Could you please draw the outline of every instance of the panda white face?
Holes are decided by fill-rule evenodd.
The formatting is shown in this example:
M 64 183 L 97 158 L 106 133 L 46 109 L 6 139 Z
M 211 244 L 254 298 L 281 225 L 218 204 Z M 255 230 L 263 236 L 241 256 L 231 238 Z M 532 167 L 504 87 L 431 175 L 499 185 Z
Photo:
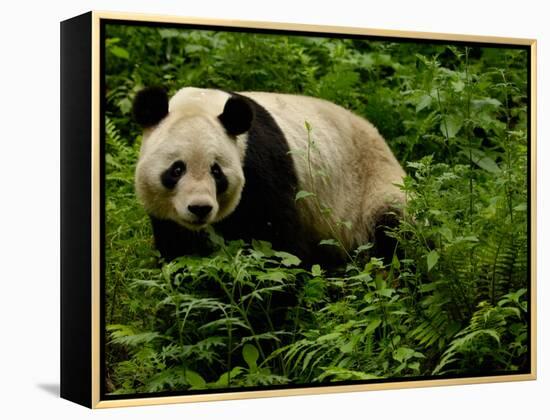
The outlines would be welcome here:
M 230 135 L 219 119 L 219 115 L 211 115 L 198 107 L 172 109 L 172 105 L 170 111 L 155 127 L 145 130 L 139 161 L 136 168 L 135 186 L 138 197 L 149 214 L 161 219 L 171 220 L 190 230 L 199 230 L 210 224 L 218 222 L 233 212 L 239 202 L 245 181 L 242 167 L 245 151 L 246 136 Z

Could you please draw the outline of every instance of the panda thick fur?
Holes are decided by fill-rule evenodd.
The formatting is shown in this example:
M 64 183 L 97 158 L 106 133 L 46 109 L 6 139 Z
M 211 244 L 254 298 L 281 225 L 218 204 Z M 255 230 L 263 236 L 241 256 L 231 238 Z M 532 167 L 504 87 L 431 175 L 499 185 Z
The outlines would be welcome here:
M 367 242 L 375 242 L 379 253 L 392 253 L 393 249 L 381 249 L 387 244 L 376 228 L 387 223 L 393 213 L 398 212 L 404 201 L 404 195 L 398 186 L 402 181 L 404 172 L 383 138 L 371 123 L 347 110 L 328 101 L 304 96 L 274 93 L 254 92 L 229 93 L 221 90 L 186 87 L 181 89 L 169 101 L 163 90 L 148 88 L 138 93 L 134 102 L 134 116 L 145 129 L 136 171 L 135 184 L 138 197 L 151 217 L 156 247 L 165 259 L 191 254 L 208 254 L 209 248 L 204 226 L 211 225 L 226 239 L 261 240 L 271 241 L 274 248 L 292 252 L 306 262 L 323 261 L 343 261 L 344 254 L 335 247 L 318 245 L 321 240 L 336 237 L 349 252 Z M 316 200 L 309 198 L 295 201 L 296 193 L 301 190 L 314 191 L 320 203 L 330 209 L 330 214 L 321 215 Z M 308 134 L 305 125 L 306 120 L 310 124 L 313 147 L 307 160 Z M 351 221 L 351 228 L 346 227 L 341 221 Z M 316 175 L 310 178 L 309 163 Z

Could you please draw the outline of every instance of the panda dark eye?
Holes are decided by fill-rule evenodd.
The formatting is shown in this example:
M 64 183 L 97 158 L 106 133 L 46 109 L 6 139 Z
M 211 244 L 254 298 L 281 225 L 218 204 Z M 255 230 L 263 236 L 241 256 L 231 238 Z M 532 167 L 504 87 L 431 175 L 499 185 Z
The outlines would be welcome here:
M 219 165 L 216 163 L 212 165 L 211 170 L 211 174 L 212 174 L 214 178 L 218 179 L 221 178 L 222 174 L 223 174 L 221 169 Z
M 182 161 L 175 161 L 161 176 L 161 181 L 164 186 L 168 189 L 173 189 L 177 183 L 180 178 L 184 175 L 186 170 L 186 164 Z
M 180 161 L 173 163 L 170 173 L 172 177 L 176 179 L 181 177 L 186 169 L 185 164 L 184 162 Z

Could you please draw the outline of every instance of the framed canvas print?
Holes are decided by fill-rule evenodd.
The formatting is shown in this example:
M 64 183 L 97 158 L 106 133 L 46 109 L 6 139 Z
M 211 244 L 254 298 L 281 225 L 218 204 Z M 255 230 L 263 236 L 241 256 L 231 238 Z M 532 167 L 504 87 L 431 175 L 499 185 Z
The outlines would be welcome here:
M 535 235 L 536 44 L 534 40 L 255 22 L 225 21 L 92 11 L 61 23 L 61 397 L 92 408 L 524 380 L 536 378 Z

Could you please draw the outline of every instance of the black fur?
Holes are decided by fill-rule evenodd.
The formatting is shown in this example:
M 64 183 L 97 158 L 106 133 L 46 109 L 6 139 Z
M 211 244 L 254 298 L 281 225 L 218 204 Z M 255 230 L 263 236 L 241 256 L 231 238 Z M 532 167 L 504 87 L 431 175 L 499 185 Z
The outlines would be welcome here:
M 136 122 L 145 128 L 151 127 L 159 123 L 168 113 L 168 97 L 166 92 L 163 88 L 157 87 L 149 87 L 143 89 L 136 94 L 133 104 L 133 115 Z
M 173 189 L 176 185 L 181 177 L 185 174 L 186 167 L 184 162 L 180 160 L 175 162 L 167 169 L 161 174 L 161 182 L 165 188 L 169 189 Z M 180 171 L 180 173 L 175 173 L 176 169 Z
M 226 191 L 227 191 L 229 183 L 227 178 L 223 171 L 219 165 L 217 165 L 217 172 L 213 172 L 212 174 L 215 181 L 216 188 L 216 192 L 218 196 L 222 194 Z
M 198 220 L 204 220 L 206 217 L 211 211 L 213 207 L 212 206 L 207 204 L 208 205 L 188 205 L 187 208 L 188 211 L 197 217 Z
M 212 252 L 206 232 L 202 231 L 197 232 L 188 230 L 174 222 L 169 220 L 163 220 L 150 216 L 155 242 L 155 246 L 165 260 L 171 260 L 179 256 L 188 255 L 207 255 Z
M 254 119 L 254 107 L 249 99 L 241 96 L 234 95 L 228 99 L 224 107 L 222 114 L 218 116 L 219 119 L 229 135 L 234 136 L 244 133 L 249 130 Z
M 399 257 L 403 257 L 399 253 L 400 251 L 397 246 L 398 244 L 397 240 L 388 234 L 388 232 L 400 225 L 400 219 L 398 210 L 388 210 L 387 212 L 383 213 L 377 218 L 374 239 L 373 255 L 384 259 L 384 263 L 389 264 L 392 260 L 395 253 Z
M 249 242 L 253 239 L 270 241 L 275 249 L 282 249 L 296 254 L 305 259 L 309 258 L 310 250 L 304 243 L 304 237 L 299 220 L 295 199 L 298 182 L 295 168 L 284 134 L 268 111 L 254 101 L 241 95 L 232 94 L 231 102 L 244 109 L 243 103 L 251 110 L 254 117 L 248 131 L 248 141 L 243 169 L 246 181 L 239 204 L 233 213 L 215 225 L 215 229 L 227 240 L 242 239 Z M 206 244 L 206 235 L 189 232 L 172 221 L 162 221 L 152 218 L 156 245 L 162 256 L 168 259 L 181 255 L 192 254 L 206 255 L 210 250 Z M 217 187 L 219 192 L 223 187 L 223 181 Z
M 235 212 L 219 224 L 219 230 L 224 237 L 239 238 L 248 241 L 254 239 L 269 240 L 275 248 L 288 250 L 301 256 L 305 256 L 305 250 L 300 244 L 303 240 L 295 198 L 298 187 L 298 180 L 288 144 L 283 132 L 267 110 L 251 99 L 237 94 L 231 95 L 248 104 L 254 115 L 254 119 L 248 133 L 248 141 L 243 169 L 245 178 L 245 183 L 240 202 Z

